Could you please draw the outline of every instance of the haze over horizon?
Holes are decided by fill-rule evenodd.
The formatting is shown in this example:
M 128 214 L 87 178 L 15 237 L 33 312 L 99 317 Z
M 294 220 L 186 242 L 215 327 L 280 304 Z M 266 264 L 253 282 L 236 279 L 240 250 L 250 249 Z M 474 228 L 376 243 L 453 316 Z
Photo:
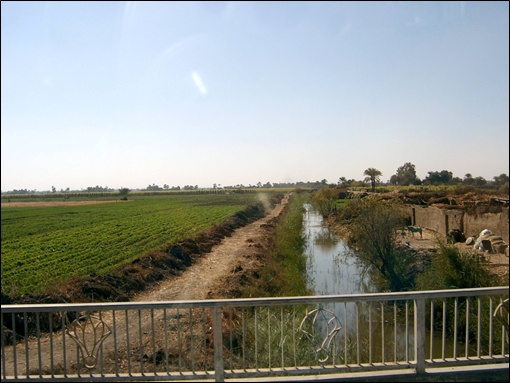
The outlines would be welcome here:
M 424 179 L 430 171 L 451 171 L 454 177 L 480 176 L 489 181 L 501 174 L 509 174 L 509 2 L 31 2 L 1 1 L 1 190 L 80 190 L 92 186 L 141 189 L 149 185 L 200 186 L 319 181 L 337 183 L 340 177 L 362 181 L 365 168 L 379 169 L 385 182 L 406 162 L 415 164 L 418 178 Z

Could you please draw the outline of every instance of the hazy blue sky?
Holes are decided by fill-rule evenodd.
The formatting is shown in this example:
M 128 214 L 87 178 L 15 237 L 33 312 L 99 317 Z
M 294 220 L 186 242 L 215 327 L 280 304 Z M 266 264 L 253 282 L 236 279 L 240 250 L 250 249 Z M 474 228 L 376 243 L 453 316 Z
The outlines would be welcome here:
M 379 169 L 385 182 L 406 162 L 413 163 L 421 180 L 431 171 L 449 170 L 462 179 L 467 172 L 491 180 L 502 173 L 509 175 L 509 2 L 58 2 L 1 1 L 1 189 L 83 189 L 89 186 L 144 188 L 150 184 L 209 187 L 215 184 L 225 185 L 326 180 L 335 184 L 341 176 L 360 180 L 369 166 Z

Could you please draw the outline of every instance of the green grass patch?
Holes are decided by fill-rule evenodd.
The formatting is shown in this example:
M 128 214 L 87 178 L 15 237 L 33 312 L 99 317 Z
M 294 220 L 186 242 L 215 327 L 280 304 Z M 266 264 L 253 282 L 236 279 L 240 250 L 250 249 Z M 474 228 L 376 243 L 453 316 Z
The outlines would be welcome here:
M 347 199 L 337 199 L 333 201 L 334 207 L 334 209 L 341 209 L 347 205 L 351 200 Z

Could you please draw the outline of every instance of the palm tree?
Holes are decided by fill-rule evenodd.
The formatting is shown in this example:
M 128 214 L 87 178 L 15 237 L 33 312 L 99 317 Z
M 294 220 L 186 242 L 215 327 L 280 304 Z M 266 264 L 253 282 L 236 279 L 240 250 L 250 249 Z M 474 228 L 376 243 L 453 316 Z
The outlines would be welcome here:
M 364 180 L 364 182 L 366 182 L 370 181 L 372 188 L 372 192 L 375 192 L 375 186 L 380 180 L 380 176 L 382 175 L 381 171 L 378 170 L 374 168 L 369 168 L 364 171 L 364 175 L 367 176 Z

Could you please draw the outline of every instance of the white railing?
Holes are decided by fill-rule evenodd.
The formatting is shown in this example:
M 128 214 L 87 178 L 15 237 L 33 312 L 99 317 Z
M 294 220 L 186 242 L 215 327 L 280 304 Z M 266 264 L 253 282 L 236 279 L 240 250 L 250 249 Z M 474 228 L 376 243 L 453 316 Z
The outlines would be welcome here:
M 456 366 L 508 365 L 508 286 L 488 288 L 300 297 L 165 302 L 15 305 L 2 305 L 1 376 L 3 381 L 90 380 L 195 380 L 206 379 L 220 381 L 231 379 L 267 377 L 300 376 L 356 373 L 360 374 L 404 370 L 416 374 L 426 374 L 431 368 Z

